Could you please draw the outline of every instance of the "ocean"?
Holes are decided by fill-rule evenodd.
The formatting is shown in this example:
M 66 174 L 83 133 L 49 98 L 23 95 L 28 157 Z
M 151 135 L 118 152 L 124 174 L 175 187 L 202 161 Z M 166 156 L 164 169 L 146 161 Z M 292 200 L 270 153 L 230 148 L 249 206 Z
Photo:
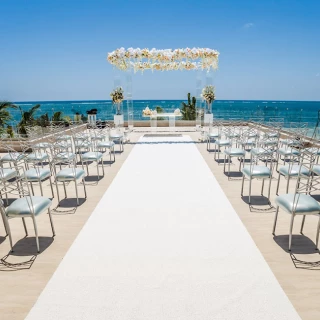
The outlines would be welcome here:
M 240 118 L 246 120 L 253 118 L 263 118 L 265 122 L 272 118 L 277 117 L 284 118 L 285 122 L 285 127 L 289 127 L 290 122 L 307 122 L 310 128 L 314 127 L 317 121 L 318 115 L 318 110 L 320 110 L 320 102 L 312 101 L 266 101 L 234 100 L 216 100 L 212 106 L 214 117 L 220 119 L 236 119 Z M 62 111 L 64 116 L 68 116 L 72 119 L 74 119 L 75 112 L 86 115 L 86 111 L 94 108 L 98 110 L 97 115 L 97 119 L 106 120 L 112 120 L 115 113 L 115 109 L 110 100 L 100 101 L 102 100 L 93 100 L 91 101 L 40 101 L 14 102 L 18 105 L 25 111 L 29 109 L 36 104 L 40 104 L 41 108 L 37 111 L 36 116 L 46 113 L 51 117 L 54 112 Z M 148 106 L 152 110 L 157 106 L 163 107 L 164 112 L 172 112 L 177 108 L 181 108 L 181 104 L 183 100 L 133 100 L 134 120 L 146 120 L 142 115 L 142 110 Z M 20 110 L 12 110 L 11 112 L 15 122 L 20 120 Z M 123 112 L 125 120 L 127 116 L 126 100 L 123 103 Z

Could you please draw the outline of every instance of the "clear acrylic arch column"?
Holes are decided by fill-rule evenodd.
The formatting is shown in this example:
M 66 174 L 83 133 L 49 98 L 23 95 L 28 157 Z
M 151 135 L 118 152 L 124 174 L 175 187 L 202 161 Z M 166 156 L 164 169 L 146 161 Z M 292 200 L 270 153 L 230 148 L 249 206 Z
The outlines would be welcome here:
M 202 72 L 201 70 L 197 70 L 196 73 L 196 131 L 200 131 L 201 130 L 203 115 L 202 99 L 201 95 L 202 87 Z
M 210 126 L 210 123 L 211 125 L 213 121 L 212 104 L 213 103 L 207 104 L 209 103 L 205 102 L 204 122 L 204 126 Z M 212 86 L 213 84 L 213 75 L 211 71 L 209 71 L 205 73 L 205 85 L 208 86 Z
M 134 124 L 134 113 L 133 108 L 132 89 L 132 69 L 130 68 L 126 73 L 126 80 L 127 84 L 126 93 L 127 105 L 128 123 L 128 128 L 130 131 L 133 130 Z
M 123 127 L 124 123 L 123 110 L 123 102 L 120 102 L 122 103 L 116 105 L 116 108 L 114 116 L 114 123 L 117 128 L 122 127 Z M 121 81 L 120 70 L 119 70 L 116 68 L 114 68 L 114 89 L 121 87 Z

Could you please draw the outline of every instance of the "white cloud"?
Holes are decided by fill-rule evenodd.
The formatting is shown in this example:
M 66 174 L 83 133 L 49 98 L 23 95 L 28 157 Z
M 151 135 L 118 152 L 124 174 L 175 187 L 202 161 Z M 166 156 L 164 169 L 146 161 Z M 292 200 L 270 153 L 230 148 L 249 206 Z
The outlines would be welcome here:
M 253 24 L 255 23 L 249 22 L 243 25 L 244 30 L 245 29 L 248 29 L 253 27 L 255 25 Z

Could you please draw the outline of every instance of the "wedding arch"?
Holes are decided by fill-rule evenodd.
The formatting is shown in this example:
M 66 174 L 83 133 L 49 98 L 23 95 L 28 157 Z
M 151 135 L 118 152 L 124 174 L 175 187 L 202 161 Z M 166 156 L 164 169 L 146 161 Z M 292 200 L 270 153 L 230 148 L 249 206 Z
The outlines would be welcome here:
M 202 73 L 206 71 L 206 85 L 211 85 L 212 80 L 211 71 L 218 69 L 218 64 L 219 52 L 215 50 L 206 48 L 163 49 L 161 50 L 153 48 L 150 50 L 146 48 L 142 49 L 138 48 L 120 48 L 108 53 L 107 59 L 116 69 L 127 72 L 126 80 L 127 84 L 126 89 L 126 95 L 128 115 L 128 126 L 133 128 L 133 108 L 132 85 L 132 72 L 143 72 L 147 70 L 155 71 L 192 70 L 197 70 L 196 90 L 197 108 L 201 108 Z M 115 88 L 120 87 L 120 81 L 116 76 L 113 83 Z M 117 119 L 123 123 L 123 116 L 121 120 Z M 198 116 L 196 122 L 199 122 Z

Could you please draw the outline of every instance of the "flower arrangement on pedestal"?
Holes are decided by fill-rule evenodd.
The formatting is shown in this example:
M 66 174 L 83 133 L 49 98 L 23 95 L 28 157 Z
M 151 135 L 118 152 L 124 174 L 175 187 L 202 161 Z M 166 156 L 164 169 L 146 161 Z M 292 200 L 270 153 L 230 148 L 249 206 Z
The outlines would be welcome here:
M 212 112 L 211 107 L 212 103 L 215 99 L 215 87 L 211 85 L 207 85 L 209 86 L 204 87 L 201 94 L 202 98 L 206 101 L 207 105 L 207 113 L 211 114 Z
M 148 107 L 146 107 L 142 112 L 144 116 L 150 116 L 154 114 L 154 111 L 152 110 Z
M 122 87 L 117 87 L 117 88 L 113 90 L 110 94 L 111 100 L 112 98 L 112 103 L 116 105 L 117 111 L 116 115 L 121 115 L 121 104 L 124 98 L 123 90 Z

